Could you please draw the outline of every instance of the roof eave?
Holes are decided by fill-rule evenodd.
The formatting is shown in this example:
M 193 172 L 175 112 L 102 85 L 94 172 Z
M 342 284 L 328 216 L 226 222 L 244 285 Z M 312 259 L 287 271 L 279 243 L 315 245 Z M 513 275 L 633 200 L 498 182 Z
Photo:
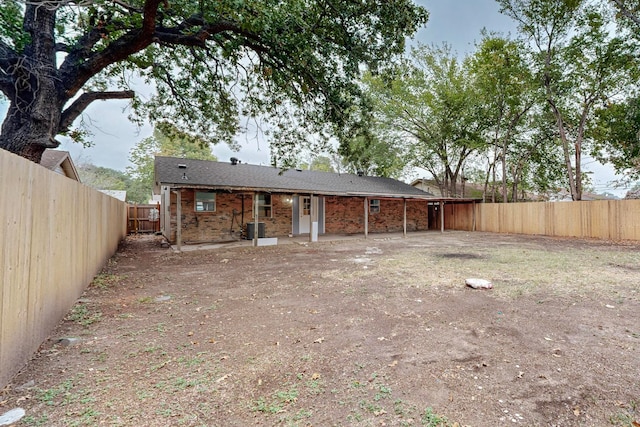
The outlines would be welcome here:
M 345 192 L 335 191 L 331 192 L 323 191 L 316 191 L 305 189 L 290 189 L 259 187 L 246 187 L 226 186 L 199 184 L 177 183 L 160 182 L 160 187 L 164 186 L 168 186 L 174 189 L 199 189 L 216 190 L 230 192 L 260 192 L 290 194 L 310 194 L 322 196 L 364 197 L 395 199 L 411 199 L 431 201 L 456 202 L 460 203 L 477 201 L 481 201 L 481 199 L 444 198 L 427 195 L 396 193 L 349 192 Z

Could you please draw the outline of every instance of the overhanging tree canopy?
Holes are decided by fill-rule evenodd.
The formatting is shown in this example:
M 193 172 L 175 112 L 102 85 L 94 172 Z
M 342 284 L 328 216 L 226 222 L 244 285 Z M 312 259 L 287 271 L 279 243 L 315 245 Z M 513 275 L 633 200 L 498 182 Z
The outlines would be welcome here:
M 330 131 L 338 137 L 348 121 L 350 108 L 360 99 L 356 80 L 364 64 L 373 69 L 404 50 L 405 39 L 427 21 L 428 13 L 410 0 L 372 0 L 350 1 L 328 0 L 172 0 L 3 0 L 0 10 L 0 90 L 10 103 L 0 136 L 0 147 L 38 162 L 44 149 L 59 146 L 56 135 L 63 134 L 79 139 L 83 133 L 72 124 L 94 100 L 131 98 L 135 120 L 167 120 L 201 135 L 210 143 L 231 142 L 240 128 L 239 116 L 254 117 L 264 114 L 273 118 L 270 127 L 294 138 L 299 135 L 290 132 L 290 124 L 294 122 L 315 132 Z M 156 93 L 150 100 L 140 101 L 131 89 L 130 81 L 137 76 L 156 87 Z M 280 139 L 281 144 L 299 142 Z

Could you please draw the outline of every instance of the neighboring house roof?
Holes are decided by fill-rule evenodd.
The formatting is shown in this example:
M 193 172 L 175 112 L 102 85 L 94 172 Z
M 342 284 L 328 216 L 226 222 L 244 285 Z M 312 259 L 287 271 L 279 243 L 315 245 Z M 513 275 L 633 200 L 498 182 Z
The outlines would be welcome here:
M 420 178 L 414 180 L 410 185 L 415 188 L 417 188 L 434 196 L 441 193 L 439 188 L 435 182 Z
M 69 153 L 68 151 L 46 149 L 41 158 L 40 164 L 48 169 L 74 180 L 80 182 L 81 180 Z
M 548 200 L 553 202 L 573 201 L 571 194 L 567 189 L 561 189 L 556 192 L 549 195 Z M 587 192 L 583 192 L 582 197 L 582 201 L 610 200 L 616 200 L 617 197 L 604 194 L 599 194 Z
M 403 182 L 387 178 L 294 169 L 284 170 L 274 167 L 206 161 L 167 157 L 155 157 L 155 178 L 156 186 L 165 185 L 182 188 L 190 188 L 197 187 L 215 189 L 242 191 L 258 191 L 292 193 L 304 192 L 322 195 L 365 196 L 382 197 L 397 197 L 427 199 L 434 197 Z
M 126 196 L 127 192 L 124 190 L 97 190 L 99 191 L 110 196 L 115 198 L 121 201 L 126 201 Z

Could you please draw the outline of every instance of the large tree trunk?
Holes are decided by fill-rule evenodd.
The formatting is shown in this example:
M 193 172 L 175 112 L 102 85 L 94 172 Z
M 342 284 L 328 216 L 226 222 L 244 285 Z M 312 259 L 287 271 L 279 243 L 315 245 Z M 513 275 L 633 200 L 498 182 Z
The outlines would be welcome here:
M 60 119 L 60 108 L 53 105 L 48 106 L 44 103 L 36 100 L 33 106 L 22 112 L 12 103 L 9 108 L 6 118 L 2 126 L 2 132 L 0 136 L 0 147 L 35 162 L 39 163 L 43 153 L 47 148 L 55 148 L 59 146 L 59 142 L 54 138 L 57 133 L 56 125 Z
M 42 7 L 27 4 L 25 13 L 24 28 L 31 36 L 33 42 L 26 48 L 24 57 L 17 58 L 12 69 L 14 84 L 10 99 L 10 105 L 2 129 L 0 140 L 0 147 L 38 163 L 45 149 L 58 147 L 59 143 L 55 139 L 59 129 L 62 106 L 61 95 L 57 87 L 56 51 L 54 43 L 55 8 Z

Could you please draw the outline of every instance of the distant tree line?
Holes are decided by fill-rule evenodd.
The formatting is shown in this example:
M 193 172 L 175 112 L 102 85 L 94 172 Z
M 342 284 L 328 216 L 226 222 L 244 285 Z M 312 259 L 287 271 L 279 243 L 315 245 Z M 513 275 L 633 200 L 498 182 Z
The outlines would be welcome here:
M 582 168 L 586 155 L 603 162 L 609 161 L 629 182 L 640 178 L 640 98 L 638 94 L 640 21 L 637 2 L 570 0 L 498 0 L 502 12 L 518 23 L 518 34 L 512 37 L 484 31 L 473 53 L 462 59 L 447 46 L 415 46 L 405 57 L 383 72 L 366 74 L 363 83 L 371 108 L 361 111 L 362 121 L 368 123 L 356 137 L 341 144 L 339 151 L 353 162 L 361 162 L 378 173 L 396 174 L 408 166 L 426 169 L 445 195 L 460 196 L 463 182 L 470 181 L 482 186 L 485 200 L 515 201 L 565 188 L 574 200 L 580 200 L 590 181 Z

